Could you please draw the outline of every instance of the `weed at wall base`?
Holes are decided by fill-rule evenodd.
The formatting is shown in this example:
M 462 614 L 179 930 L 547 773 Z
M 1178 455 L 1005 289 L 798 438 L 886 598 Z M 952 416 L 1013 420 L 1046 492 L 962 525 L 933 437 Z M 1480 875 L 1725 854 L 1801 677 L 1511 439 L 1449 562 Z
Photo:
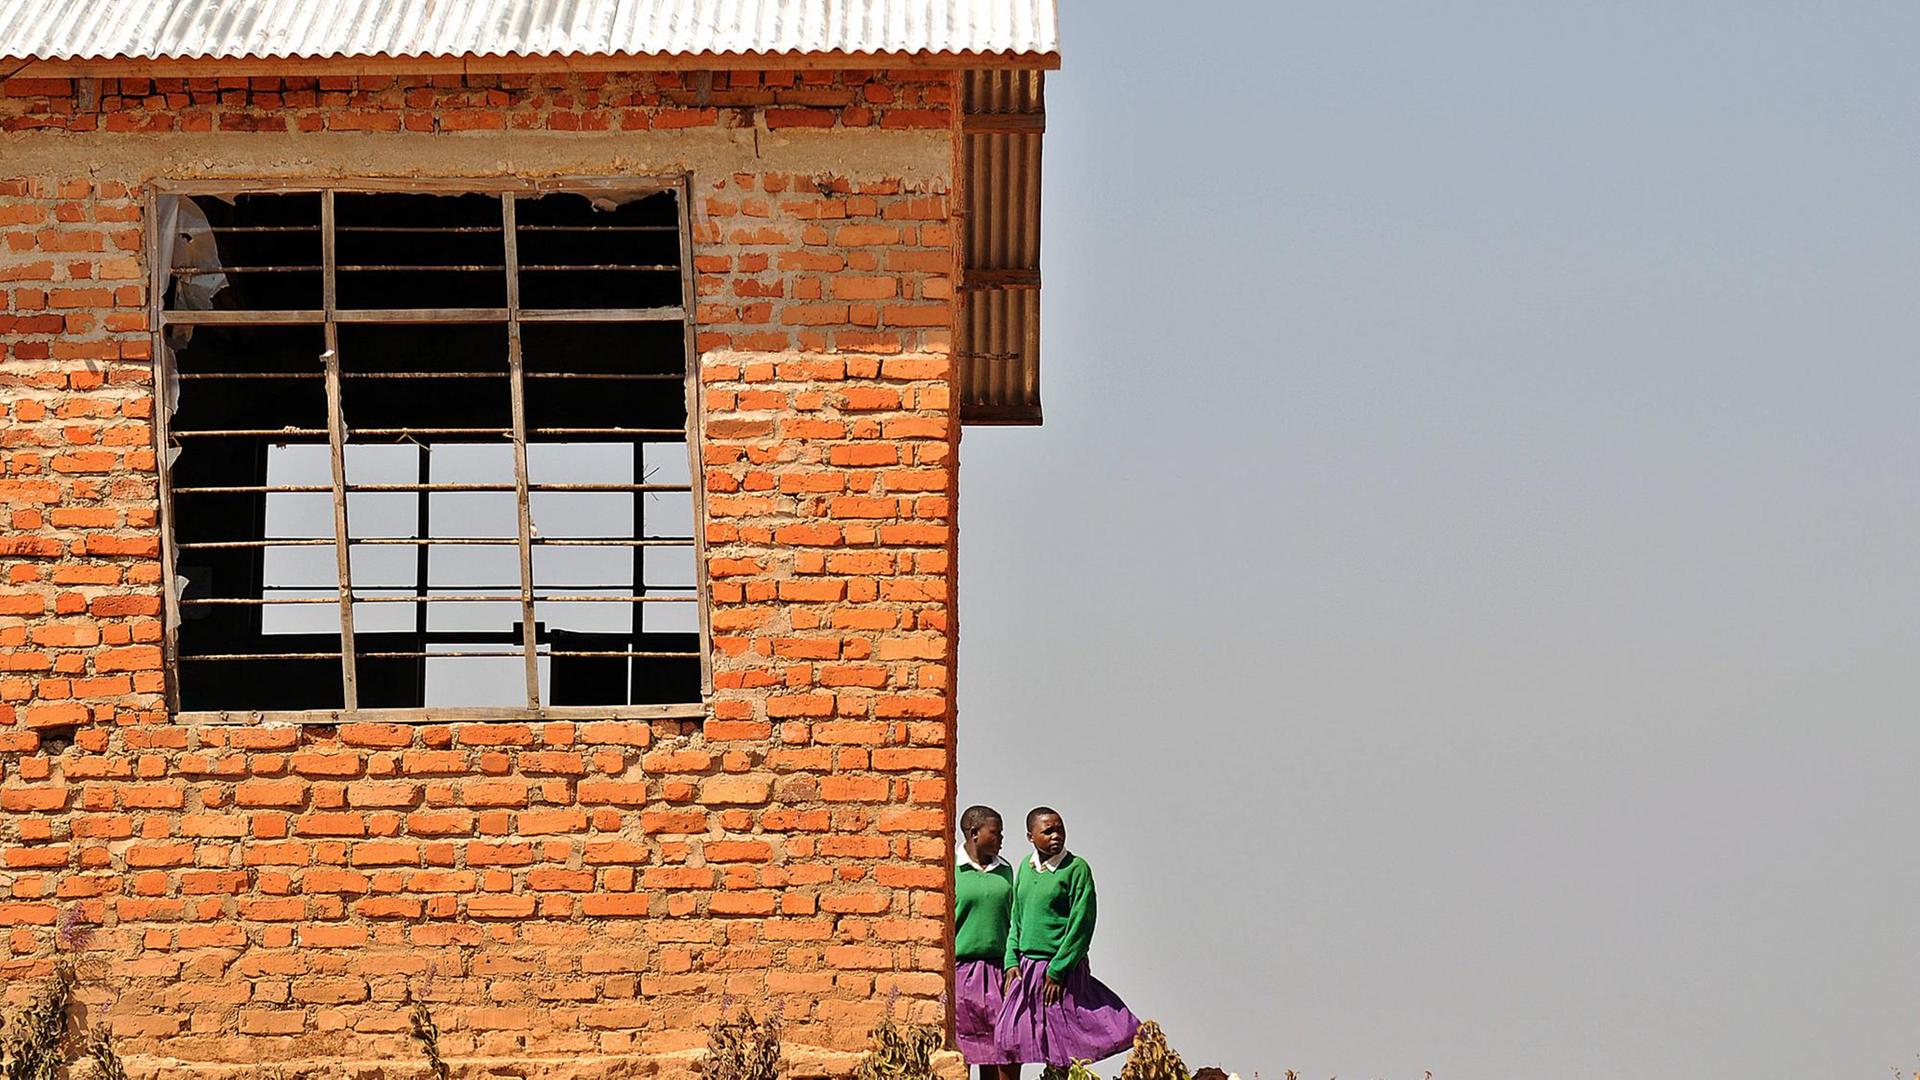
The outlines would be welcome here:
M 722 1018 L 709 1027 L 707 1049 L 695 1068 L 703 1080 L 779 1080 L 784 1071 L 780 1020 L 777 1012 L 758 1020 L 749 1008 L 743 1007 L 733 1019 Z

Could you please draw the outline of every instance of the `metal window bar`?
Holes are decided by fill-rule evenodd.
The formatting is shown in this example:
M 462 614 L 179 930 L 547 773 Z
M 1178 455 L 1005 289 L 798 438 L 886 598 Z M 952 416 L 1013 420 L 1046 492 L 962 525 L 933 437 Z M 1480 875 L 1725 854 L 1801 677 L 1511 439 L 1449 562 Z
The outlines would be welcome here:
M 534 596 L 531 505 L 527 451 L 528 427 L 526 417 L 522 332 L 519 320 L 519 267 L 516 237 L 516 196 L 509 192 L 501 197 L 505 246 L 506 272 L 506 298 L 508 313 L 508 360 L 517 509 L 518 549 L 527 700 L 529 709 L 538 709 L 540 702 L 537 629 Z
M 196 310 L 159 310 L 156 317 L 162 326 L 224 325 L 235 326 L 293 325 L 318 325 L 329 320 L 329 312 L 320 309 Z M 342 323 L 397 324 L 504 323 L 508 317 L 506 308 L 339 309 L 331 313 L 332 320 Z M 643 308 L 525 309 L 516 315 L 520 322 L 576 322 L 599 323 L 686 321 L 688 316 L 685 306 Z
M 417 483 L 389 483 L 347 484 L 347 493 L 480 492 L 506 493 L 518 490 L 516 485 L 496 483 L 424 482 Z M 533 492 L 603 493 L 652 492 L 686 493 L 692 490 L 691 485 L 631 483 L 529 483 L 529 490 Z M 222 486 L 181 486 L 174 489 L 174 494 L 311 493 L 329 493 L 332 489 L 330 485 L 226 485 Z M 432 444 L 423 444 L 424 451 Z
M 697 537 L 574 538 L 532 537 L 532 544 L 561 547 L 568 546 L 611 546 L 678 547 L 697 546 Z M 353 546 L 373 545 L 398 546 L 423 545 L 432 546 L 451 545 L 505 546 L 518 544 L 517 536 L 494 537 L 376 537 L 356 538 L 351 541 Z M 205 550 L 268 547 L 331 546 L 337 541 L 330 537 L 288 537 L 259 539 L 185 542 L 174 545 L 181 550 Z
M 369 596 L 359 592 L 353 596 L 353 603 L 493 603 L 512 602 L 519 598 L 519 586 L 509 586 L 513 593 L 509 595 L 475 594 L 444 594 L 411 592 L 403 596 Z M 179 602 L 184 606 L 270 606 L 328 604 L 337 602 L 334 596 L 314 597 L 217 597 L 185 598 Z M 698 599 L 693 596 L 669 596 L 654 594 L 639 596 L 602 596 L 587 594 L 535 594 L 531 598 L 538 602 L 593 603 L 691 603 Z M 307 588 L 302 586 L 290 586 L 286 588 Z
M 486 379 L 507 378 L 507 372 L 343 372 L 342 380 L 381 380 Z M 528 372 L 525 377 L 529 379 L 555 379 L 617 381 L 681 381 L 682 375 L 674 373 Z M 319 372 L 208 372 L 204 373 L 183 373 L 175 377 L 184 381 L 254 379 L 312 380 L 324 378 Z
M 358 709 L 350 548 L 351 541 L 347 509 L 345 456 L 346 426 L 342 410 L 341 373 L 337 324 L 333 317 L 336 297 L 335 249 L 335 200 L 333 190 L 322 192 L 321 217 L 323 260 L 323 305 L 328 317 L 325 324 L 325 385 L 331 467 L 334 538 L 337 560 L 341 634 L 343 707 L 350 713 Z
M 342 226 L 337 223 L 335 188 L 320 188 L 320 225 L 215 226 L 212 233 L 320 233 L 322 265 L 231 266 L 227 274 L 320 272 L 322 308 L 281 310 L 167 310 L 165 282 L 205 271 L 155 266 L 155 341 L 171 326 L 322 326 L 325 346 L 321 372 L 172 372 L 171 379 L 192 380 L 322 380 L 326 394 L 327 427 L 168 431 L 164 421 L 156 426 L 156 442 L 164 449 L 186 437 L 326 438 L 331 464 L 330 485 L 164 486 L 163 508 L 171 520 L 174 495 L 218 494 L 329 493 L 334 507 L 334 536 L 175 543 L 167 552 L 203 549 L 334 545 L 338 579 L 334 597 L 173 598 L 177 606 L 339 604 L 342 647 L 337 652 L 219 653 L 182 655 L 169 634 L 169 657 L 176 663 L 281 659 L 339 659 L 344 709 L 318 712 L 351 716 L 359 711 L 355 658 L 525 657 L 528 711 L 541 713 L 538 657 L 699 659 L 703 692 L 711 683 L 700 536 L 644 537 L 644 495 L 656 492 L 691 493 L 697 516 L 702 497 L 697 458 L 698 407 L 693 369 L 691 260 L 686 248 L 690 220 L 684 185 L 674 187 L 677 225 L 517 225 L 515 189 L 476 184 L 471 190 L 498 192 L 501 201 L 504 265 L 340 265 L 335 237 L 341 233 L 493 233 L 492 226 Z M 347 482 L 345 460 L 349 429 L 342 407 L 342 383 L 357 379 L 508 379 L 513 419 L 511 428 L 372 428 L 352 430 L 358 436 L 497 436 L 512 439 L 515 452 L 515 484 L 433 484 L 423 463 L 419 483 L 354 485 Z M 520 647 L 509 651 L 357 651 L 352 611 L 356 603 L 416 603 L 416 631 L 426 641 L 425 612 L 428 602 L 513 602 L 514 595 L 432 594 L 421 571 L 408 596 L 372 597 L 352 584 L 350 550 L 357 545 L 411 545 L 419 548 L 421 565 L 432 545 L 518 546 L 521 582 L 515 586 L 522 612 Z M 339 356 L 338 326 L 342 324 L 505 323 L 508 337 L 508 372 L 345 372 Z M 681 373 L 526 372 L 519 328 L 523 322 L 621 323 L 681 322 L 684 355 Z M 538 642 L 535 602 L 600 603 L 699 603 L 699 650 L 560 650 Z M 683 382 L 689 412 L 685 428 L 528 427 L 524 386 L 529 379 Z M 515 491 L 520 517 L 515 537 L 433 537 L 425 526 L 417 537 L 352 537 L 348 531 L 348 492 L 418 492 L 422 516 L 431 491 Z M 336 302 L 339 272 L 391 271 L 506 272 L 506 308 L 340 309 Z M 676 272 L 682 276 L 682 303 L 672 307 L 521 310 L 519 304 L 520 272 Z M 676 264 L 519 264 L 516 234 L 520 232 L 677 232 L 681 238 Z M 636 482 L 628 484 L 532 484 L 525 454 L 529 436 L 593 436 L 633 439 Z M 628 538 L 542 538 L 532 534 L 530 494 L 546 492 L 632 492 L 635 536 Z M 535 587 L 531 552 L 534 546 L 633 548 L 631 596 L 539 592 Z M 644 441 L 675 436 L 686 440 L 694 484 L 644 484 Z M 696 555 L 695 581 L 688 585 L 647 585 L 641 553 L 647 547 L 693 547 Z M 169 705 L 180 710 L 178 680 L 169 682 Z M 633 641 L 640 641 L 639 607 L 634 607 Z M 463 710 L 425 708 L 405 711 L 441 714 Z
M 179 659 L 184 662 L 240 662 L 260 660 L 311 660 L 344 658 L 339 651 L 312 651 L 308 652 L 194 654 L 183 655 Z M 413 650 L 363 651 L 357 655 L 371 659 L 516 658 L 522 655 L 521 649 L 499 651 L 433 651 Z M 613 658 L 694 658 L 702 654 L 696 651 L 632 650 L 561 650 L 543 646 L 538 655 L 546 657 Z

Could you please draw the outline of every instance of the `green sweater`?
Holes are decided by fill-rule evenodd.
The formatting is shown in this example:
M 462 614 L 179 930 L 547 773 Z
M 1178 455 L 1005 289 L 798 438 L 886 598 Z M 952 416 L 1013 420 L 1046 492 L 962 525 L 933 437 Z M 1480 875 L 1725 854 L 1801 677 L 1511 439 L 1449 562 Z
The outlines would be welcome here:
M 1013 897 L 1012 914 L 1003 966 L 1014 967 L 1022 957 L 1048 961 L 1048 975 L 1058 983 L 1074 965 L 1086 960 L 1095 926 L 1097 908 L 1094 881 L 1088 862 L 1069 852 L 1056 871 L 1045 873 L 1036 870 L 1029 859 L 1021 861 Z
M 998 963 L 1005 954 L 1015 881 L 1013 868 L 1002 861 L 984 872 L 963 861 L 956 863 L 955 907 L 955 955 L 957 961 L 986 960 Z

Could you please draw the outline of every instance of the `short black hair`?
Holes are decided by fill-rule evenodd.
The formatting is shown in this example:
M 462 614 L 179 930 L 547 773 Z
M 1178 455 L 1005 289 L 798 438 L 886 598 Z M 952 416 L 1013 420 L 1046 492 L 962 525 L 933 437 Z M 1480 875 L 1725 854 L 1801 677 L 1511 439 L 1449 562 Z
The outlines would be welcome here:
M 1061 817 L 1058 811 L 1048 806 L 1038 806 L 1028 812 L 1026 819 L 1026 829 L 1031 832 L 1036 819 L 1044 815 L 1051 815 L 1057 817 Z
M 961 815 L 959 821 L 960 833 L 963 838 L 970 838 L 981 827 L 989 821 L 1002 822 L 1001 815 L 993 808 L 983 805 L 974 805 L 967 808 Z

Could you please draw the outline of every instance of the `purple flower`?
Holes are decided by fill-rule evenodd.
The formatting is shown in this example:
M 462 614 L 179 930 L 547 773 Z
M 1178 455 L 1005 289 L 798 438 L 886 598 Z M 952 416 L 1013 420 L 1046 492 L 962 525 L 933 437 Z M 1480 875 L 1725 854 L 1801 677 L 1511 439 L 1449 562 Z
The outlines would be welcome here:
M 96 928 L 92 925 L 81 922 L 81 913 L 77 907 L 70 907 L 61 912 L 56 929 L 56 940 L 60 948 L 68 950 L 77 950 L 85 947 L 94 935 Z

